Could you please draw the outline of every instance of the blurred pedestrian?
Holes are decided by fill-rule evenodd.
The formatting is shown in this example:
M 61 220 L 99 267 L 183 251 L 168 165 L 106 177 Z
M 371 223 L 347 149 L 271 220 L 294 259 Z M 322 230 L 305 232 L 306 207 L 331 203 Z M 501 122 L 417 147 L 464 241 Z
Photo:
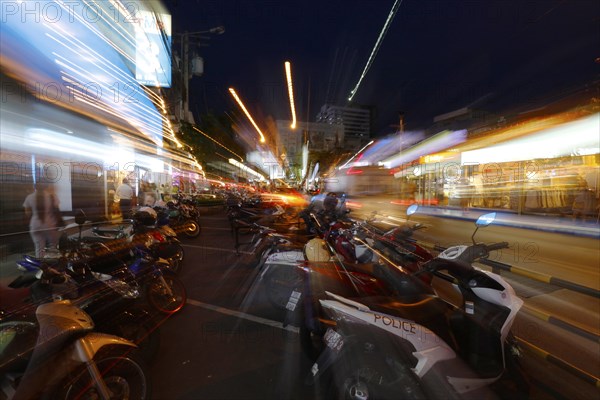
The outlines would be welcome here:
M 133 188 L 129 185 L 129 181 L 126 177 L 122 180 L 122 184 L 119 185 L 116 190 L 115 195 L 119 200 L 119 205 L 121 213 L 123 218 L 126 218 L 128 211 L 130 211 L 132 206 L 132 200 L 134 196 Z
M 34 244 L 36 257 L 44 257 L 46 253 L 46 249 L 55 249 L 58 243 L 58 228 L 64 224 L 59 209 L 59 202 L 52 185 L 41 183 L 36 184 L 34 192 L 28 195 L 25 199 L 23 205 L 25 214 L 29 221 L 30 235 Z

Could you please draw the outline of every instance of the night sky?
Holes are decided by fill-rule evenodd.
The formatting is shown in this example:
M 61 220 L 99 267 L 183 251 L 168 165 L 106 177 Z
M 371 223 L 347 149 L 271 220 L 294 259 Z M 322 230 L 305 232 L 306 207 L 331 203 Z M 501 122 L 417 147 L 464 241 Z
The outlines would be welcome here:
M 373 64 L 353 101 L 375 107 L 375 136 L 395 131 L 400 110 L 405 113 L 406 129 L 422 129 L 431 125 L 435 116 L 473 104 L 484 110 L 501 113 L 505 110 L 534 108 L 597 80 L 600 75 L 600 63 L 595 61 L 600 55 L 600 2 L 595 0 L 489 0 L 457 1 L 403 0 Z M 218 36 L 212 35 L 208 45 L 197 49 L 205 64 L 204 76 L 192 78 L 190 108 L 197 116 L 208 111 L 220 113 L 237 107 L 226 88 L 234 87 L 260 126 L 268 115 L 274 119 L 290 119 L 283 62 L 291 61 L 298 119 L 313 121 L 322 104 L 331 102 L 343 105 L 360 76 L 394 1 L 387 0 L 164 0 L 172 15 L 174 32 L 201 31 L 220 25 L 225 26 L 225 33 Z

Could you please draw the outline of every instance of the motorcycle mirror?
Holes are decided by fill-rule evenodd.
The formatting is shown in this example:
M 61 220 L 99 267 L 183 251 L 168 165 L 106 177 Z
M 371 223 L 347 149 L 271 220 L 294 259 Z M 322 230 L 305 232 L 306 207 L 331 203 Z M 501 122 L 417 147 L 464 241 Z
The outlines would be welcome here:
M 474 237 L 477 231 L 480 227 L 485 227 L 489 225 L 495 220 L 496 214 L 495 212 L 491 212 L 493 213 L 489 213 L 481 215 L 475 222 L 476 228 L 471 238 L 474 245 L 475 244 L 476 244 Z
M 410 216 L 416 213 L 418 209 L 418 205 L 417 204 L 413 204 L 409 206 L 406 211 L 407 216 Z
M 496 216 L 496 212 L 491 212 L 493 213 L 489 213 L 482 215 L 476 220 L 475 225 L 478 227 L 485 227 L 489 225 L 495 220 Z
M 75 216 L 75 220 L 76 224 L 81 225 L 85 224 L 86 218 L 86 216 L 83 210 L 79 209 L 76 214 Z

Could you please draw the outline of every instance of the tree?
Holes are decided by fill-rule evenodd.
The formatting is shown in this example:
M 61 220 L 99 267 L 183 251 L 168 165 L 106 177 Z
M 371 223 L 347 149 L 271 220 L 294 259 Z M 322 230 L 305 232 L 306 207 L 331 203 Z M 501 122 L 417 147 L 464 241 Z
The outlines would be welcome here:
M 228 158 L 233 158 L 237 159 L 243 156 L 245 152 L 242 146 L 237 142 L 235 133 L 229 119 L 226 115 L 216 115 L 210 113 L 201 116 L 199 123 L 195 125 L 196 130 L 190 123 L 183 122 L 179 133 L 178 138 L 193 148 L 189 151 L 201 162 L 205 163 L 213 161 L 222 161 Z

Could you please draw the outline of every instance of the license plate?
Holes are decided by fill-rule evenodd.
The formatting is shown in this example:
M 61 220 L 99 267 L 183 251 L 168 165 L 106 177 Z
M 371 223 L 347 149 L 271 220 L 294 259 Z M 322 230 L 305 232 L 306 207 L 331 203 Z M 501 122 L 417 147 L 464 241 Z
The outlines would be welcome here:
M 318 365 L 317 363 L 314 363 L 311 369 L 312 375 L 315 376 L 316 376 L 319 370 Z
M 324 340 L 327 346 L 328 347 L 335 351 L 340 351 L 342 348 L 344 343 L 341 335 L 332 329 L 328 328 L 324 336 Z
M 294 311 L 299 301 L 302 293 L 295 290 L 293 290 L 288 300 L 288 302 L 286 306 L 286 309 L 290 311 Z

